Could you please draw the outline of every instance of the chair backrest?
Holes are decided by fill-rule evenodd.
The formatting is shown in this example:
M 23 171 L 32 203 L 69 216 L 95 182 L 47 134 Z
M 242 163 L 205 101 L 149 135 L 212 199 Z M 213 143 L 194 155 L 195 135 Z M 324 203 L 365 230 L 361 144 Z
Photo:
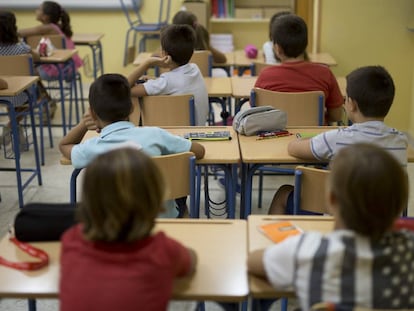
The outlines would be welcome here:
M 191 152 L 180 153 L 160 156 L 154 156 L 153 159 L 160 170 L 164 178 L 166 187 L 165 200 L 170 200 L 187 196 L 190 196 L 190 216 L 192 211 L 194 211 L 195 205 L 195 155 Z M 74 169 L 71 176 L 70 183 L 70 203 L 76 203 L 77 199 L 77 180 L 78 176 L 82 171 L 84 169 Z
M 289 126 L 320 126 L 324 124 L 324 93 L 321 91 L 297 92 L 278 92 L 257 88 L 251 90 L 250 102 L 251 106 L 266 106 L 268 105 L 286 112 L 288 117 L 287 124 Z
M 195 198 L 195 155 L 191 152 L 183 152 L 185 153 L 180 153 L 153 157 L 153 159 L 160 170 L 163 176 L 166 186 L 165 200 L 170 200 L 190 195 L 190 201 Z
M 144 22 L 141 16 L 140 11 L 143 4 L 143 0 L 120 0 L 121 8 L 124 13 L 131 28 L 135 27 L 136 28 L 142 26 L 142 31 L 145 31 L 145 27 L 149 27 L 148 30 L 153 31 L 160 30 L 164 26 L 168 24 L 169 16 L 170 12 L 171 0 L 159 0 L 159 8 L 158 21 L 149 23 L 148 22 Z M 153 5 L 154 1 L 151 1 L 151 5 Z
M 211 51 L 207 50 L 196 50 L 198 51 L 194 51 L 193 55 L 189 62 L 191 63 L 195 63 L 199 67 L 201 74 L 205 77 L 211 77 L 212 75 L 212 55 Z
M 261 72 L 264 69 L 271 66 L 277 66 L 273 64 L 268 64 L 264 62 L 255 61 L 254 63 L 253 61 L 251 68 L 251 72 L 252 76 L 258 76 Z
M 0 56 L 0 75 L 10 75 L 27 76 L 34 75 L 34 69 L 33 62 L 31 54 L 23 54 L 19 55 L 14 55 Z
M 143 126 L 191 126 L 195 125 L 195 118 L 194 99 L 193 95 L 187 94 L 181 95 L 167 95 L 147 96 L 140 98 L 139 110 L 141 121 Z M 137 119 L 135 117 L 130 119 Z
M 329 175 L 329 170 L 319 169 L 310 167 L 298 166 L 295 170 L 295 180 L 294 203 L 294 215 L 300 210 L 302 210 L 319 213 L 329 214 L 325 201 L 326 197 L 325 196 L 326 182 Z
M 49 38 L 53 46 L 57 49 L 65 49 L 66 47 L 66 41 L 64 36 L 59 34 L 50 34 L 48 35 L 34 35 L 26 37 L 25 40 L 28 45 L 34 49 L 36 49 L 42 37 L 46 37 Z

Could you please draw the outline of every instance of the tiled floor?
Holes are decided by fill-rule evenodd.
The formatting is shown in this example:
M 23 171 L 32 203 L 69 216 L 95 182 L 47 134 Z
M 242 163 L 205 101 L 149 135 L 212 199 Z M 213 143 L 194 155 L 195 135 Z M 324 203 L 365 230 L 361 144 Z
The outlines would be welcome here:
M 62 129 L 54 126 L 53 131 L 55 146 L 53 149 L 46 147 L 46 164 L 42 169 L 43 185 L 39 187 L 34 180 L 24 193 L 24 198 L 25 202 L 65 202 L 69 200 L 69 181 L 72 170 L 72 166 L 64 166 L 60 164 L 59 159 L 61 157 L 57 147 L 59 140 L 62 136 Z M 12 223 L 15 215 L 18 211 L 18 202 L 15 177 L 14 173 L 0 172 L 0 191 L 2 199 L 0 203 L 0 237 L 6 234 L 8 225 Z M 274 193 L 275 189 L 282 184 L 291 182 L 293 177 L 287 176 L 280 176 L 276 177 L 265 177 L 263 197 L 263 209 L 256 208 L 257 202 L 257 188 L 254 184 L 253 199 L 253 213 L 266 213 L 269 205 Z M 26 300 L 5 299 L 0 299 L 0 311 L 13 310 L 18 311 L 27 310 L 27 304 Z M 218 200 L 222 199 L 224 195 L 224 190 L 218 181 L 211 176 L 209 181 L 212 197 Z M 38 300 L 38 310 L 58 310 L 58 301 L 53 300 Z M 169 310 L 193 310 L 195 305 L 191 303 L 174 302 Z M 3 158 L 2 148 L 0 151 L 0 167 L 13 166 L 14 162 Z M 28 152 L 24 153 L 22 163 L 31 163 L 33 156 L 33 148 Z M 222 310 L 214 303 L 207 303 L 206 310 Z M 410 163 L 408 170 L 411 180 L 414 180 L 414 166 Z M 412 199 L 410 199 L 410 205 L 409 215 L 414 215 Z M 279 305 L 274 305 L 271 310 L 279 310 Z M 238 194 L 236 205 L 238 208 L 240 196 Z M 291 302 L 292 308 L 296 307 L 294 301 Z M 60 120 L 60 116 L 56 115 L 55 120 Z

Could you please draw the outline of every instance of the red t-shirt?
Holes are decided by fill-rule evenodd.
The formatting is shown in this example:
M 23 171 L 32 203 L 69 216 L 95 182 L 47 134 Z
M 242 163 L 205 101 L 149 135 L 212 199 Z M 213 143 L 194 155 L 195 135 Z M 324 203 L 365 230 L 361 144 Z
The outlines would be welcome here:
M 187 248 L 176 241 L 166 236 L 162 231 L 145 239 L 130 243 L 89 242 L 83 238 L 80 224 L 66 231 L 62 239 L 60 294 L 60 311 L 74 310 L 78 311 L 95 310 L 165 310 L 171 295 L 174 278 L 188 274 L 191 266 L 191 258 Z
M 342 106 L 344 100 L 335 77 L 326 65 L 304 61 L 298 61 L 296 62 L 288 62 L 274 66 L 270 66 L 262 70 L 256 82 L 255 87 L 274 91 L 285 92 L 323 91 L 325 95 L 325 108 L 337 108 Z

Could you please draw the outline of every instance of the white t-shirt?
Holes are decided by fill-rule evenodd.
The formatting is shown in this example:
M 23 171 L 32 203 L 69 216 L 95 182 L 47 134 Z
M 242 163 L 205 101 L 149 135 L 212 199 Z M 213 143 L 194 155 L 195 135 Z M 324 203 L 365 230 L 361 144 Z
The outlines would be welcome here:
M 265 63 L 268 64 L 275 64 L 279 63 L 275 57 L 274 51 L 273 48 L 273 42 L 269 41 L 268 41 L 264 43 L 262 48 L 263 50 Z
M 267 277 L 273 286 L 280 289 L 293 288 L 299 298 L 302 310 L 309 310 L 313 304 L 320 302 L 331 302 L 350 309 L 354 306 L 379 309 L 397 309 L 414 308 L 414 233 L 410 231 L 395 231 L 387 233 L 377 242 L 373 243 L 367 238 L 348 230 L 337 230 L 325 236 L 318 232 L 309 232 L 289 238 L 282 242 L 269 247 L 265 250 L 263 261 Z
M 197 65 L 192 63 L 189 63 L 162 74 L 156 79 L 149 80 L 143 84 L 145 90 L 148 95 L 168 95 L 189 94 L 193 94 L 195 105 L 195 120 L 196 125 L 205 126 L 209 110 L 208 95 L 203 77 Z

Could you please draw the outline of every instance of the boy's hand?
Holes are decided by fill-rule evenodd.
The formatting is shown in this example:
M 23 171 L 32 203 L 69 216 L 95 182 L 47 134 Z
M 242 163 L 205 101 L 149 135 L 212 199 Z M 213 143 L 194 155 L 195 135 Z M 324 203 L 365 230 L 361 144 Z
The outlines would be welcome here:
M 172 61 L 171 56 L 167 55 L 168 56 L 160 57 L 152 57 L 148 60 L 150 61 L 152 66 L 157 66 L 167 68 L 171 66 L 172 65 Z
M 85 126 L 88 130 L 94 130 L 98 132 L 98 134 L 101 130 L 97 125 L 90 114 L 90 113 L 88 110 L 83 116 L 83 120 L 82 120 Z

